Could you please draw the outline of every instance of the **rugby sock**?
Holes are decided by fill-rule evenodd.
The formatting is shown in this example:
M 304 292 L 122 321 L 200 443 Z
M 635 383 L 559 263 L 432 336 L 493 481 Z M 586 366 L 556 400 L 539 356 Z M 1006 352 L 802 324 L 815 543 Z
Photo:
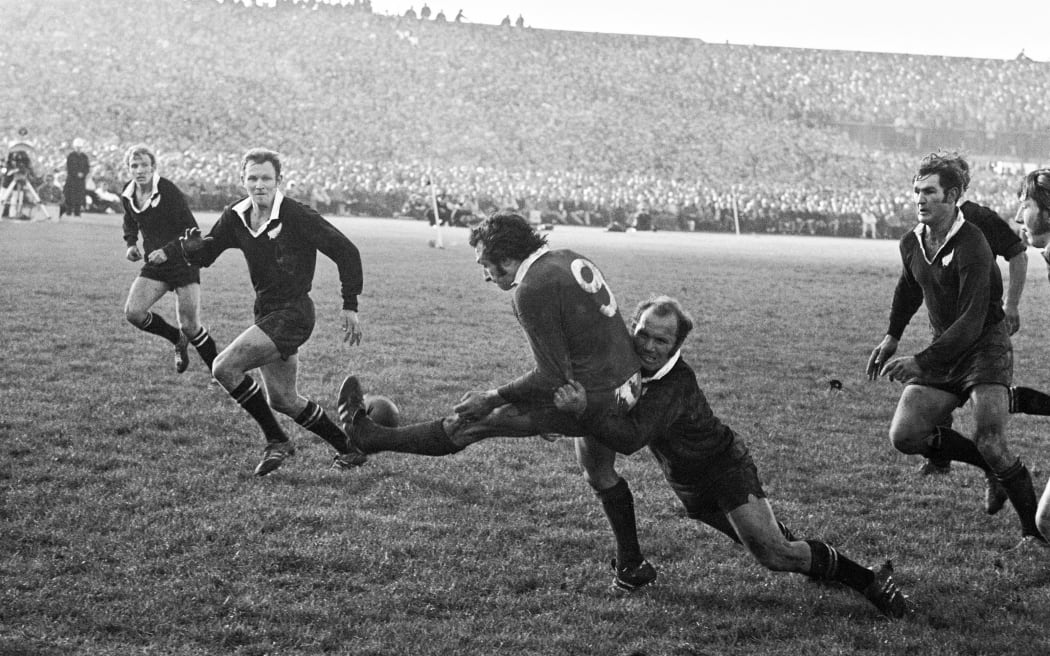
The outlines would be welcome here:
M 942 468 L 950 467 L 951 460 L 948 458 L 940 456 L 927 456 L 927 459 L 936 466 Z M 939 429 L 951 429 L 953 425 L 953 417 L 951 413 L 936 427 Z
M 810 570 L 807 574 L 812 578 L 839 582 L 862 593 L 875 579 L 874 572 L 867 568 L 838 553 L 835 549 L 826 543 L 814 540 L 806 540 L 811 552 L 811 561 Z
M 1019 387 L 1009 387 L 1009 413 L 1015 413 L 1046 416 L 1050 414 L 1050 395 L 1030 388 L 1017 386 Z
M 952 429 L 939 425 L 931 436 L 927 452 L 924 455 L 932 460 L 952 460 L 970 464 L 986 472 L 990 472 L 990 467 L 980 453 L 975 443 Z
M 202 359 L 211 371 L 215 359 L 217 355 L 217 346 L 207 329 L 202 326 L 198 332 L 190 341 Z
M 346 436 L 341 429 L 331 421 L 320 406 L 309 399 L 306 406 L 294 419 L 296 423 L 319 436 L 334 447 L 341 455 L 350 452 Z
M 596 492 L 613 531 L 616 543 L 617 554 L 616 559 L 618 568 L 623 569 L 638 566 L 644 559 L 638 542 L 633 496 L 626 480 L 622 478 L 613 486 Z
M 1038 537 L 1045 542 L 1046 540 L 1037 528 L 1036 519 L 1037 500 L 1030 473 L 1019 457 L 1013 465 L 1001 473 L 996 473 L 996 477 L 1005 489 L 1010 500 L 1018 514 L 1022 528 L 1022 535 Z
M 148 311 L 144 320 L 138 327 L 139 329 L 162 337 L 174 344 L 178 343 L 180 335 L 179 329 L 166 322 L 165 318 Z
M 353 431 L 353 444 L 365 453 L 375 453 L 383 451 L 389 451 L 431 456 L 439 456 L 450 455 L 461 451 L 464 447 L 455 444 L 446 433 L 441 419 L 395 428 L 388 428 L 379 426 L 366 417 L 361 417 L 348 429 Z
M 228 394 L 249 413 L 257 422 L 261 428 L 268 444 L 285 442 L 290 441 L 278 423 L 260 387 L 251 377 L 246 375 L 240 384 Z

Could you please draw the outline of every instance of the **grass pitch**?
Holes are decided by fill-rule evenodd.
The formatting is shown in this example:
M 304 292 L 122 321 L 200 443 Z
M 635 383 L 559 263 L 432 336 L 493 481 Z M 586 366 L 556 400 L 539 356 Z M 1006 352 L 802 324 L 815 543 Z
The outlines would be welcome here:
M 915 460 L 894 452 L 885 436 L 900 388 L 864 380 L 865 358 L 884 333 L 899 262 L 895 242 L 673 233 L 618 234 L 560 227 L 551 233 L 552 246 L 576 248 L 599 264 L 626 315 L 646 295 L 659 291 L 680 297 L 699 322 L 685 349 L 716 412 L 749 442 L 777 515 L 801 537 L 825 539 L 869 566 L 889 557 L 919 610 L 914 618 L 890 623 L 852 591 L 765 571 L 721 535 L 685 520 L 647 452 L 620 460 L 634 491 L 643 544 L 661 577 L 649 591 L 622 599 L 607 595 L 612 538 L 597 501 L 579 476 L 569 441 L 492 440 L 445 459 L 379 454 L 357 472 L 332 472 L 328 446 L 285 419 L 300 452 L 278 472 L 260 480 L 250 476 L 263 444 L 253 421 L 218 389 L 195 355 L 189 373 L 175 375 L 169 345 L 126 324 L 121 307 L 138 266 L 125 261 L 118 217 L 95 215 L 78 222 L 0 223 L 0 395 L 0 654 L 649 654 L 1049 654 L 1050 574 L 1047 561 L 996 568 L 997 554 L 1017 541 L 1017 520 L 1010 507 L 993 518 L 981 513 L 983 477 L 959 465 L 948 478 L 918 479 Z M 445 232 L 446 249 L 428 248 L 429 227 L 392 220 L 336 219 L 362 250 L 367 281 L 361 305 L 366 341 L 354 349 L 340 343 L 336 267 L 321 256 L 312 296 L 318 307 L 318 327 L 301 355 L 300 390 L 333 412 L 337 384 L 348 371 L 399 404 L 404 422 L 444 415 L 464 391 L 503 383 L 531 366 L 526 343 L 509 309 L 509 296 L 484 283 L 463 229 Z M 203 320 L 222 347 L 251 322 L 252 293 L 241 254 L 231 251 L 203 273 Z M 1016 347 L 1016 381 L 1046 389 L 1047 292 L 1045 265 L 1033 256 Z M 1040 492 L 1047 479 L 1047 420 L 1014 417 L 1009 439 L 1030 465 Z M 900 352 L 916 351 L 929 339 L 923 310 L 905 335 Z M 973 423 L 964 407 L 956 424 L 967 433 Z M 171 319 L 170 301 L 155 308 Z

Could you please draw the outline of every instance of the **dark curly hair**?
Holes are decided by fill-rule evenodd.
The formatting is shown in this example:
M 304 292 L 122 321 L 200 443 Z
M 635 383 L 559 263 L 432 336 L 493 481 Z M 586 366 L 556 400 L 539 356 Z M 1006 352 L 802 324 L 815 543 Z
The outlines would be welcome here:
M 469 242 L 472 247 L 477 247 L 481 243 L 483 255 L 490 261 L 497 264 L 506 259 L 522 261 L 535 251 L 547 244 L 547 238 L 539 233 L 520 215 L 512 211 L 500 210 L 491 214 L 471 230 Z
M 946 196 L 951 189 L 957 189 L 956 200 L 961 197 L 969 182 L 969 168 L 967 164 L 965 169 L 958 162 L 963 159 L 956 153 L 935 152 L 929 154 L 922 159 L 917 172 L 913 178 L 913 182 L 917 180 L 934 174 L 938 175 L 939 182 Z
M 1034 201 L 1041 211 L 1050 211 L 1050 169 L 1044 169 L 1034 170 L 1027 174 L 1022 183 L 1019 197 L 1023 200 L 1030 198 Z

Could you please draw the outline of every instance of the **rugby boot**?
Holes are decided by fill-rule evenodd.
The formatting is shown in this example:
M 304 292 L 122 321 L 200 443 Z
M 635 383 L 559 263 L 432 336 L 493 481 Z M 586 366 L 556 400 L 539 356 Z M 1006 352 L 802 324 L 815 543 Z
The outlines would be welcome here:
M 333 459 L 331 469 L 345 470 L 354 469 L 366 463 L 368 459 L 366 454 L 352 451 L 347 453 L 336 455 Z
M 896 582 L 892 579 L 893 569 L 892 562 L 888 560 L 874 571 L 875 579 L 863 592 L 864 596 L 885 615 L 898 619 L 903 617 L 912 610 L 912 604 Z
M 263 458 L 254 470 L 254 476 L 265 476 L 279 468 L 288 457 L 294 455 L 295 451 L 294 447 L 290 441 L 270 444 L 265 448 Z
M 181 374 L 187 370 L 189 363 L 188 347 L 189 343 L 189 338 L 180 329 L 178 340 L 174 345 L 175 355 L 175 368 L 177 373 Z
M 613 589 L 626 592 L 632 592 L 652 583 L 657 579 L 657 570 L 646 560 L 632 567 L 619 567 L 617 562 L 614 558 L 612 565 L 615 574 L 612 585 Z

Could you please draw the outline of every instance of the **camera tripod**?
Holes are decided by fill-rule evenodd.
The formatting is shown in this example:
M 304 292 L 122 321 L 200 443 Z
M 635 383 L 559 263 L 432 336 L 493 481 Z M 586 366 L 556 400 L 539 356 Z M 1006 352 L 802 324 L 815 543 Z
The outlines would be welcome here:
M 43 214 L 43 219 L 50 220 L 51 216 L 42 202 L 39 195 L 29 180 L 27 174 L 22 171 L 16 171 L 12 176 L 10 181 L 0 192 L 0 217 L 31 220 L 35 209 L 39 209 Z

